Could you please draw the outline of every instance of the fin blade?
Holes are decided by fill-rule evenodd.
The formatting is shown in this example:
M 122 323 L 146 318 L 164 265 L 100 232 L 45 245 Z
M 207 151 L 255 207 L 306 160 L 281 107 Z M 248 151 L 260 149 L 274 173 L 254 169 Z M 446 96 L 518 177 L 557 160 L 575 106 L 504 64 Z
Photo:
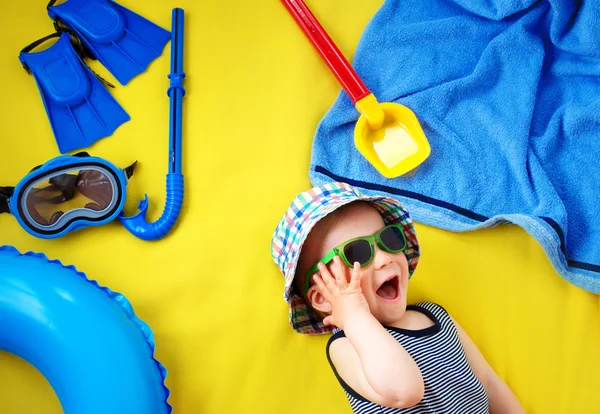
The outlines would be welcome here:
M 113 133 L 120 125 L 129 120 L 129 115 L 125 111 L 74 51 L 70 42 L 69 35 L 65 33 L 55 44 L 43 51 L 36 53 L 24 53 L 20 56 L 29 66 L 38 86 L 57 143 L 61 153 L 88 147 L 96 141 Z
M 49 13 L 51 17 L 55 16 L 77 33 L 86 45 L 98 59 L 114 76 L 123 85 L 129 82 L 132 78 L 146 70 L 150 63 L 162 54 L 163 49 L 170 38 L 170 32 L 143 17 L 113 1 L 103 0 L 68 0 L 67 2 L 49 8 Z

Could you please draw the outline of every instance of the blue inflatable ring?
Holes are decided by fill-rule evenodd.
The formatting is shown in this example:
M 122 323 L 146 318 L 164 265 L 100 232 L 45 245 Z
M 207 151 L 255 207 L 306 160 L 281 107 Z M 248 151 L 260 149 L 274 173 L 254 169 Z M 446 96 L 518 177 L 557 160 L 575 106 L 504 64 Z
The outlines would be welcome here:
M 44 254 L 31 253 L 21 254 L 13 247 L 0 246 L 0 349 L 19 356 L 34 366 L 44 375 L 58 396 L 65 414 L 171 414 L 172 408 L 167 401 L 170 392 L 164 384 L 166 369 L 153 357 L 155 345 L 152 331 L 148 325 L 136 317 L 128 300 L 122 295 L 99 285 L 71 266 L 64 266 L 58 261 L 49 261 Z

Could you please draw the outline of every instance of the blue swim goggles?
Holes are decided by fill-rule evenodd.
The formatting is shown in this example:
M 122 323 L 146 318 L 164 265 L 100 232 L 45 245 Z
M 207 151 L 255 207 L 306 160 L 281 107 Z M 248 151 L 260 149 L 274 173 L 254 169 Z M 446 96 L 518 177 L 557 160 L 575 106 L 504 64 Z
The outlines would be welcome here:
M 16 187 L 0 187 L 0 213 L 9 213 L 16 217 L 21 226 L 33 236 L 46 239 L 56 238 L 83 227 L 103 225 L 115 219 L 121 212 L 125 203 L 127 181 L 133 174 L 136 163 L 122 170 L 106 160 L 82 152 L 75 155 L 59 156 L 35 168 L 20 181 Z

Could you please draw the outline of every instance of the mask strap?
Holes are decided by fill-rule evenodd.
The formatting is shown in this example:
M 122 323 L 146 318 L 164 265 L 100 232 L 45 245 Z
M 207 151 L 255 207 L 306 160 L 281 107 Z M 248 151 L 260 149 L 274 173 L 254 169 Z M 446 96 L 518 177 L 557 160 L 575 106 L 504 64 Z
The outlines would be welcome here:
M 127 167 L 123 169 L 124 172 L 128 180 L 134 174 L 135 166 L 136 168 L 137 161 L 134 162 L 134 163 Z
M 10 213 L 9 201 L 14 192 L 14 187 L 0 187 L 0 214 L 3 213 Z

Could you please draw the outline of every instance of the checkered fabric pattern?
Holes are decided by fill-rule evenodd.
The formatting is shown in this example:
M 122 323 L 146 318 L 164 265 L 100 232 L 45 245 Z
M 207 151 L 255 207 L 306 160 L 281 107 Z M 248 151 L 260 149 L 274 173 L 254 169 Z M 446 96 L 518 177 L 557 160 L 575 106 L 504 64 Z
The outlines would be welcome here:
M 408 246 L 405 252 L 408 262 L 411 277 L 417 265 L 420 254 L 419 245 L 413 223 L 408 212 L 399 201 L 389 197 L 364 195 L 352 186 L 339 182 L 325 184 L 302 193 L 295 198 L 276 228 L 272 239 L 271 250 L 273 259 L 284 276 L 284 298 L 289 306 L 290 325 L 299 333 L 312 334 L 323 334 L 332 332 L 332 327 L 324 326 L 312 308 L 295 289 L 293 282 L 302 247 L 310 231 L 319 220 L 342 206 L 355 201 L 365 201 L 371 203 L 381 214 L 385 224 L 402 223 Z

